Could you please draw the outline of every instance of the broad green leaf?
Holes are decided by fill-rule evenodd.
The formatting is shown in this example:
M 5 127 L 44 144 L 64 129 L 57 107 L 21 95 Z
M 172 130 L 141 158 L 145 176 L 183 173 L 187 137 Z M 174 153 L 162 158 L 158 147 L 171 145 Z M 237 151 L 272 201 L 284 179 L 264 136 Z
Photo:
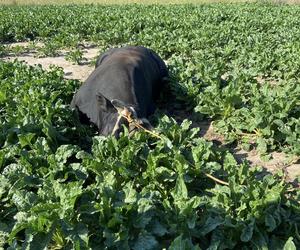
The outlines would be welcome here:
M 176 238 L 175 238 L 168 249 L 169 250 L 199 250 L 201 249 L 197 246 L 194 246 L 191 241 L 191 240 L 183 238 L 183 235 L 181 235 Z
M 244 226 L 244 229 L 243 227 L 242 233 L 240 237 L 241 241 L 246 242 L 250 241 L 252 239 L 254 227 L 254 222 L 255 224 L 254 219 L 252 222 Z
M 188 197 L 188 193 L 187 188 L 185 184 L 184 179 L 182 175 L 179 175 L 177 178 L 174 190 L 172 191 L 172 195 L 175 201 L 179 200 L 187 199 Z
M 134 250 L 145 250 L 156 249 L 158 243 L 155 238 L 155 237 L 149 234 L 140 234 L 138 237 L 138 238 L 133 247 Z
M 202 235 L 205 235 L 212 231 L 220 225 L 222 225 L 223 222 L 222 218 L 218 217 L 209 217 L 205 222 L 205 223 L 202 227 L 200 231 Z
M 277 225 L 276 226 L 276 222 L 274 218 L 271 214 L 267 214 L 265 218 L 265 223 L 268 228 L 267 230 L 270 232 L 274 230 L 275 229 Z
M 289 237 L 285 244 L 283 249 L 286 250 L 295 250 L 297 249 L 293 241 L 293 237 Z
M 125 200 L 123 200 L 127 203 L 132 203 L 136 202 L 137 198 L 137 194 L 134 188 L 134 186 L 132 182 L 128 182 L 130 183 L 127 183 L 123 190 L 124 190 L 125 194 Z

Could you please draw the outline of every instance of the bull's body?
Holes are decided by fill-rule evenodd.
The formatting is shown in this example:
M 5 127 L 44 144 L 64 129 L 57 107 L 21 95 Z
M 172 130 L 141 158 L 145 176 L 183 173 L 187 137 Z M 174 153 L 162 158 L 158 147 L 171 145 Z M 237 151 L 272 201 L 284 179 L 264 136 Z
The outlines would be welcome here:
M 71 106 L 79 111 L 80 117 L 85 116 L 91 122 L 98 127 L 100 134 L 105 135 L 112 133 L 116 124 L 118 116 L 117 110 L 112 103 L 113 99 L 127 107 L 130 107 L 135 112 L 138 119 L 146 118 L 155 111 L 154 99 L 159 96 L 164 79 L 169 75 L 165 64 L 161 58 L 151 50 L 140 46 L 137 47 L 131 46 L 126 47 L 111 49 L 100 56 L 96 64 L 96 68 L 74 96 L 72 101 Z

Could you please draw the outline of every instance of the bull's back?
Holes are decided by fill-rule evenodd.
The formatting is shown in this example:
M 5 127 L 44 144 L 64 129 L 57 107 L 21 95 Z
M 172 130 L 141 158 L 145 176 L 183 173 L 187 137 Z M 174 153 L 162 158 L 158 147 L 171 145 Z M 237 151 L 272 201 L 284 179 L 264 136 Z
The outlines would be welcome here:
M 92 122 L 98 121 L 100 111 L 94 109 L 97 109 L 97 95 L 103 96 L 110 101 L 114 99 L 119 100 L 128 105 L 134 106 L 137 110 L 138 116 L 142 117 L 147 116 L 154 111 L 153 96 L 153 92 L 158 92 L 159 86 L 162 76 L 162 71 L 159 65 L 161 64 L 165 69 L 164 62 L 156 55 L 150 54 L 153 52 L 146 48 L 138 46 L 138 47 L 129 46 L 124 48 L 111 49 L 100 56 L 96 64 L 96 68 L 81 87 L 75 96 L 72 103 L 80 110 L 84 113 L 88 115 Z
M 152 100 L 152 92 L 154 85 L 159 83 L 160 75 L 159 69 L 155 61 L 151 57 L 147 49 L 142 47 L 130 47 L 128 48 L 113 49 L 112 53 L 108 52 L 102 56 L 103 58 L 101 62 L 90 77 L 87 79 L 86 84 L 93 86 L 98 89 L 94 90 L 101 93 L 110 100 L 114 99 L 118 99 L 127 104 L 130 104 L 141 108 L 149 105 Z

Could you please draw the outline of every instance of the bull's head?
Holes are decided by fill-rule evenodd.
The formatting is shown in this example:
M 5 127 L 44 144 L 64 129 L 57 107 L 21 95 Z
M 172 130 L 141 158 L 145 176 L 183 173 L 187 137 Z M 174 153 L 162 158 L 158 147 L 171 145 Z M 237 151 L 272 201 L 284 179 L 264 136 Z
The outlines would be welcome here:
M 101 117 L 98 125 L 100 134 L 107 135 L 112 134 L 117 137 L 118 137 L 120 133 L 123 129 L 123 125 L 127 126 L 130 134 L 134 133 L 137 129 L 135 125 L 136 123 L 149 130 L 153 129 L 150 122 L 145 118 L 139 116 L 138 111 L 134 106 L 126 104 L 120 100 L 116 99 L 111 100 L 111 101 L 106 98 L 102 96 L 98 96 L 98 100 L 99 110 L 101 114 Z M 133 122 L 129 122 L 131 118 Z M 124 117 L 130 118 L 128 120 Z
M 118 117 L 112 132 L 113 135 L 118 136 L 121 131 L 122 131 L 122 125 L 124 124 L 128 126 L 129 132 L 131 134 L 135 131 L 136 131 L 137 127 L 136 124 L 140 125 L 141 126 L 146 129 L 150 130 L 153 128 L 147 118 L 140 118 L 138 114 L 136 109 L 132 106 L 131 105 L 127 105 L 121 101 L 114 98 L 111 102 L 114 107 L 117 111 L 118 115 Z

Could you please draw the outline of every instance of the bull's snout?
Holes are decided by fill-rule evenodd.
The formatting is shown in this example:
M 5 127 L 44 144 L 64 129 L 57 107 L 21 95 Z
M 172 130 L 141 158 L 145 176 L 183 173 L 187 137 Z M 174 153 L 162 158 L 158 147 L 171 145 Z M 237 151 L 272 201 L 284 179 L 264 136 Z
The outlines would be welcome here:
M 153 128 L 147 118 L 138 118 L 138 113 L 134 107 L 130 105 L 126 105 L 126 104 L 119 100 L 113 99 L 111 102 L 114 107 L 117 111 L 117 113 L 118 117 L 117 117 L 115 125 L 112 131 L 112 134 L 118 138 L 120 133 L 123 129 L 123 125 L 127 126 L 129 131 L 129 135 L 131 136 L 137 129 L 141 129 L 152 130 Z
M 132 119 L 128 121 L 127 119 L 121 116 L 119 116 L 117 120 L 116 124 L 112 132 L 112 133 L 115 137 L 119 138 L 120 133 L 123 131 L 123 126 L 121 125 L 125 125 L 128 129 L 130 137 L 131 136 L 138 130 L 141 129 L 152 130 L 153 128 L 148 119 L 144 118 L 141 119 L 137 118 L 130 118 Z

